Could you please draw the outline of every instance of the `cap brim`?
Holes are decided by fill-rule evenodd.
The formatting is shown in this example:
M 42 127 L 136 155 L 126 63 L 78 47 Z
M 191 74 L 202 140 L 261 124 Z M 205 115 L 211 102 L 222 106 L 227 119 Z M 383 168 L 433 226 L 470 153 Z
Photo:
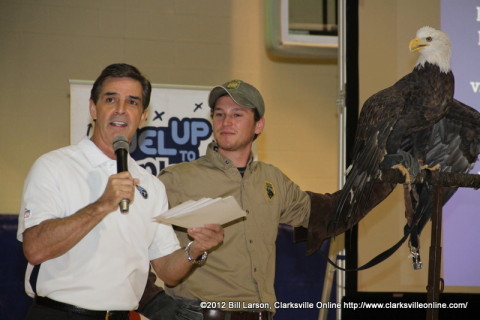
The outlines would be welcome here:
M 213 88 L 210 94 L 208 102 L 210 107 L 214 108 L 216 100 L 222 96 L 226 95 L 230 96 L 235 103 L 241 106 L 253 109 L 257 108 L 247 99 L 241 95 L 240 96 L 238 92 L 232 92 L 222 86 L 218 86 Z
M 213 108 L 217 99 L 222 96 L 227 94 L 231 96 L 228 91 L 227 89 L 222 86 L 215 86 L 211 91 L 209 95 L 208 102 L 209 106 L 212 108 Z

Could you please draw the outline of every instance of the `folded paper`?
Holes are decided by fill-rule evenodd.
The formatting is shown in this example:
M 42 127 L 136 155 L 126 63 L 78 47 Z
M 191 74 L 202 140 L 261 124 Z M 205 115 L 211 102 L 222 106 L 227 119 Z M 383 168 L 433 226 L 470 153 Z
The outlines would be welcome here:
M 202 226 L 206 224 L 218 224 L 223 225 L 232 221 L 246 216 L 246 212 L 242 210 L 233 196 L 229 196 L 224 198 L 203 198 L 195 201 L 191 200 L 185 202 L 169 210 L 154 218 L 156 222 L 174 225 L 186 228 Z

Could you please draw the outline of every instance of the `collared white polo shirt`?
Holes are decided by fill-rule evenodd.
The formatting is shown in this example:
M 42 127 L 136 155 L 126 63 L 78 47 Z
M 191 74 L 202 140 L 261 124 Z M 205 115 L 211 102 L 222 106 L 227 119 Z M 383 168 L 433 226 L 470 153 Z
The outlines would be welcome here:
M 47 261 L 41 264 L 35 291 L 40 296 L 47 296 L 52 299 L 91 310 L 131 310 L 136 308 L 145 287 L 149 266 L 149 261 L 167 255 L 179 248 L 179 243 L 171 227 L 153 222 L 152 218 L 167 210 L 168 206 L 164 185 L 155 177 L 139 166 L 129 156 L 128 163 L 129 171 L 133 177 L 141 180 L 134 199 L 130 204 L 129 213 L 124 215 L 118 209 L 108 215 L 71 249 L 61 256 Z M 50 152 L 40 157 L 33 166 L 26 180 L 24 188 L 17 237 L 21 242 L 24 230 L 49 219 L 66 217 L 98 199 L 104 192 L 109 176 L 116 173 L 116 161 L 109 158 L 88 139 L 84 138 L 80 143 Z

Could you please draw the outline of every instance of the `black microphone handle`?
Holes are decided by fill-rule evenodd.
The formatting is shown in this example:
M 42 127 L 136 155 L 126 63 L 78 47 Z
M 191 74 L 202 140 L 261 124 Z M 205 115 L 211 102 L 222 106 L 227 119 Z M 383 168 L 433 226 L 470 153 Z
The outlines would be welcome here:
M 128 165 L 127 158 L 128 160 L 127 154 L 128 156 L 128 152 L 126 149 L 120 148 L 121 149 L 117 149 L 115 152 L 117 159 L 117 173 L 128 171 Z
M 117 157 L 117 171 L 118 173 L 126 171 L 128 171 L 128 161 L 127 163 L 128 156 L 128 152 L 126 149 L 120 148 L 115 151 L 115 153 Z M 129 211 L 129 200 L 127 199 L 122 199 L 119 204 L 120 212 L 123 214 L 127 214 Z

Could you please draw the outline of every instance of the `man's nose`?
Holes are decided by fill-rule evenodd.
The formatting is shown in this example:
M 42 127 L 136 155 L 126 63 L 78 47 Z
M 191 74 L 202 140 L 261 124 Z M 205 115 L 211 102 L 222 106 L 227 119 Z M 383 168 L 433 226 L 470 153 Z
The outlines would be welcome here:
M 233 117 L 234 119 L 233 115 L 226 115 L 224 118 L 223 124 L 226 125 L 230 125 L 233 121 Z
M 116 108 L 116 112 L 122 114 L 125 112 L 126 108 L 126 101 L 123 101 L 121 100 L 117 103 Z

